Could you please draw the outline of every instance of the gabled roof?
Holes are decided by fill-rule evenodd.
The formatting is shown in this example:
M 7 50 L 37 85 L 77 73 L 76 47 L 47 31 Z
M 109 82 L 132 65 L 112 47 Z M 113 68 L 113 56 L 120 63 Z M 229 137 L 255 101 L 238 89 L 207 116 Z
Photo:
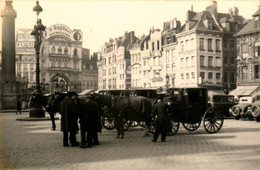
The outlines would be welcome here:
M 238 33 L 233 36 L 239 36 L 252 33 L 260 32 L 260 27 L 255 28 L 257 27 L 255 27 L 255 23 L 254 19 L 253 19 L 249 21 Z

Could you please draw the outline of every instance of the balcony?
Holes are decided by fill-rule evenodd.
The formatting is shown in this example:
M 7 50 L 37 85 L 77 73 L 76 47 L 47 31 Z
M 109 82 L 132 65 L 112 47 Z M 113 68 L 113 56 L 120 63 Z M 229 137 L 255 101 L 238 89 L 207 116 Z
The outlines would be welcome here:
M 162 70 L 162 65 L 158 65 L 156 66 L 152 66 L 152 70 Z
M 161 54 L 162 56 L 161 51 L 157 50 L 156 51 L 152 51 L 151 54 L 151 56 L 155 57 L 156 56 L 161 56 Z
M 152 77 L 152 82 L 162 82 L 163 80 L 163 78 L 161 77 L 154 77 L 153 79 Z
M 72 69 L 69 67 L 49 67 L 49 70 L 52 71 L 69 71 Z
M 142 66 L 142 70 L 151 70 L 151 66 L 147 65 L 148 66 Z
M 55 57 L 64 58 L 68 58 L 69 57 L 68 54 L 61 54 L 49 53 L 49 57 Z
M 207 70 L 212 71 L 216 70 L 214 71 L 220 71 L 221 69 L 221 67 L 217 66 L 218 67 L 208 66 L 200 66 L 201 71 L 202 70 Z

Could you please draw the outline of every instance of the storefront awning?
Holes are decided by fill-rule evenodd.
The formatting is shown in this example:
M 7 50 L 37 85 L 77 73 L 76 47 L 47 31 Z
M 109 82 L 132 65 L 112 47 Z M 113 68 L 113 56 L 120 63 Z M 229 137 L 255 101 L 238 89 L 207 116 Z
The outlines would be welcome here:
M 236 89 L 230 92 L 230 95 L 238 96 L 249 95 L 253 95 L 253 94 L 258 87 L 259 86 L 238 86 Z

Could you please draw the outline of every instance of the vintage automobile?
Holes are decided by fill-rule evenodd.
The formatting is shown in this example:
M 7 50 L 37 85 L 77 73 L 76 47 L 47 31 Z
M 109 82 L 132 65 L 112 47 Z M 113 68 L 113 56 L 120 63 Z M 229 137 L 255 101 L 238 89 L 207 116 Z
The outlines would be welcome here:
M 169 96 L 164 98 L 164 102 L 167 102 L 169 106 L 168 113 L 171 119 L 172 125 L 172 130 L 173 134 L 176 134 L 179 128 L 179 125 L 181 122 L 184 128 L 190 131 L 194 131 L 200 127 L 202 120 L 205 130 L 209 133 L 215 133 L 219 131 L 222 127 L 224 119 L 223 118 L 223 114 L 217 109 L 208 109 L 208 90 L 205 88 L 194 87 L 196 88 L 172 88 L 168 89 Z
M 230 110 L 231 114 L 236 118 L 234 119 L 238 120 L 242 118 L 245 119 L 245 118 L 249 120 L 253 120 L 252 111 L 253 99 L 252 95 L 243 95 L 245 96 L 240 96 L 239 101 L 239 103 L 233 106 Z
M 254 117 L 257 122 L 260 122 L 260 92 L 256 93 L 253 97 L 254 104 L 253 102 L 252 106 L 252 113 L 251 113 L 253 117 Z
M 232 108 L 235 104 L 236 106 L 236 103 L 234 99 L 234 97 L 233 95 L 219 94 L 212 94 L 210 95 L 209 96 L 209 100 L 208 107 L 212 109 L 218 109 L 225 117 L 229 117 L 233 115 L 230 114 L 230 108 Z

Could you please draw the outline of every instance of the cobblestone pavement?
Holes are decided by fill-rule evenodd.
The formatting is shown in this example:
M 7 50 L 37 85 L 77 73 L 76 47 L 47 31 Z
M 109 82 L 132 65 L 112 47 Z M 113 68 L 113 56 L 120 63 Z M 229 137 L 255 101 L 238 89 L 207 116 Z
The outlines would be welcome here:
M 167 170 L 177 169 L 179 170 L 194 169 L 205 170 L 203 169 L 217 170 L 221 169 L 238 170 L 251 170 L 259 168 L 260 152 L 260 123 L 253 121 L 244 121 L 240 120 L 226 119 L 220 132 L 216 134 L 207 134 L 202 125 L 197 131 L 189 132 L 180 125 L 180 129 L 176 135 L 167 137 L 165 143 L 160 142 L 160 140 L 156 143 L 151 143 L 152 137 L 141 137 L 143 130 L 138 127 L 129 129 L 125 134 L 125 139 L 115 139 L 116 131 L 103 130 L 103 134 L 99 134 L 100 145 L 84 149 L 77 147 L 68 147 L 64 148 L 62 145 L 62 134 L 60 131 L 60 120 L 56 120 L 57 126 L 57 131 L 51 131 L 51 121 L 18 121 L 15 119 L 28 116 L 28 112 L 18 116 L 14 113 L 0 113 L 0 169 L 68 169 L 127 170 L 138 169 L 142 170 L 146 169 Z M 77 138 L 79 142 L 80 136 L 78 133 Z

